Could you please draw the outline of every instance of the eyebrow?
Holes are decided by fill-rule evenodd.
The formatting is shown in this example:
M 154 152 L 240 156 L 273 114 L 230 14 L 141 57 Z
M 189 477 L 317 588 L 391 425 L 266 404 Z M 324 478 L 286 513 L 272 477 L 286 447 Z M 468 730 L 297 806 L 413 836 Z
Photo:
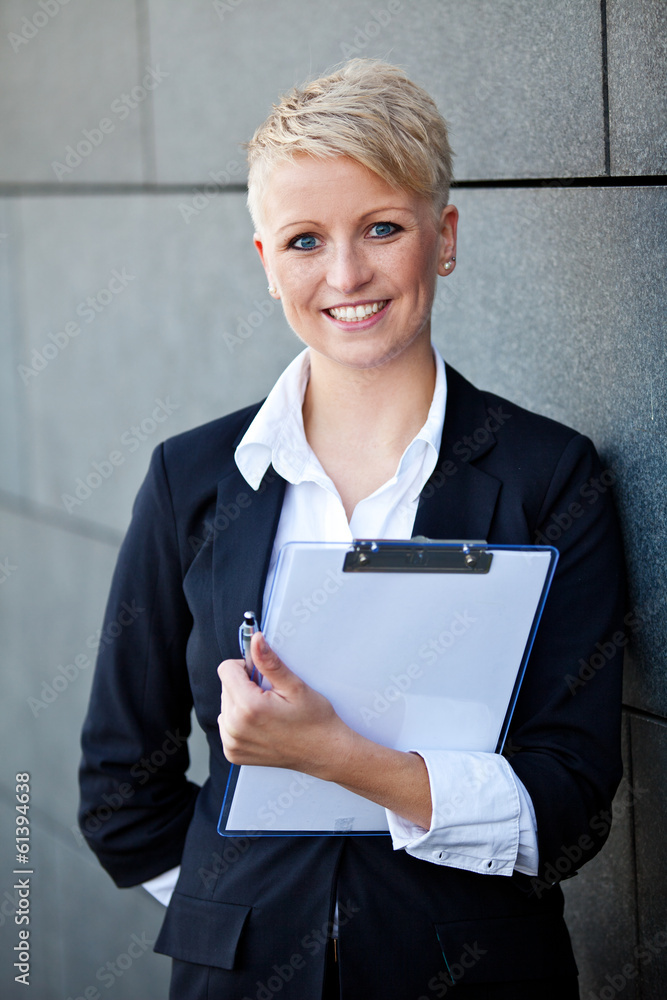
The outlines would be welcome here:
M 405 213 L 414 214 L 410 208 L 395 206 L 380 206 L 382 207 L 372 209 L 360 217 L 360 221 L 372 216 L 381 213 Z M 313 220 L 302 220 L 288 223 L 276 231 L 278 235 L 285 230 L 295 227 L 319 227 L 321 223 Z
M 276 233 L 281 233 L 285 230 L 294 227 L 316 227 L 320 224 L 312 220 L 305 220 L 299 221 L 291 222 L 280 228 Z

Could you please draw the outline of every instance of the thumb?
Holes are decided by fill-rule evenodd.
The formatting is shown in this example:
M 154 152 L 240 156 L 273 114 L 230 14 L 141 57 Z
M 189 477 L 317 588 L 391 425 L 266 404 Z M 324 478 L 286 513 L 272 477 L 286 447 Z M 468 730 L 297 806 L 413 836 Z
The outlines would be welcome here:
M 261 674 L 265 676 L 271 683 L 273 687 L 283 687 L 292 679 L 296 679 L 295 675 L 282 661 L 274 650 L 269 646 L 261 632 L 257 632 L 253 635 L 251 643 L 251 655 L 254 664 Z

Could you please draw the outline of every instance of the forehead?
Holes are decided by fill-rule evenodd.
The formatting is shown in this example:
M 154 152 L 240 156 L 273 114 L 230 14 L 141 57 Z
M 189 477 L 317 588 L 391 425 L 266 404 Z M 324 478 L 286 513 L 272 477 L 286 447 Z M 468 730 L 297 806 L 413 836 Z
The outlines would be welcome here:
M 277 164 L 269 175 L 265 186 L 263 200 L 263 217 L 270 229 L 277 230 L 294 222 L 323 219 L 334 213 L 339 218 L 348 216 L 357 218 L 385 208 L 392 208 L 419 214 L 424 200 L 414 192 L 393 186 L 358 161 L 344 156 L 322 159 L 303 154 L 290 161 Z

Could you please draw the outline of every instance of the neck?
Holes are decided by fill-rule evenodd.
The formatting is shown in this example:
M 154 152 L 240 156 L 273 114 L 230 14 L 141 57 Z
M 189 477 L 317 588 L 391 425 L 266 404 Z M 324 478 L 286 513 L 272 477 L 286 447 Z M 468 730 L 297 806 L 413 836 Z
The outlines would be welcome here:
M 304 428 L 308 442 L 339 491 L 349 518 L 357 502 L 371 493 L 395 474 L 398 462 L 405 449 L 426 421 L 431 404 L 435 385 L 435 367 L 430 340 L 425 339 L 423 344 L 414 345 L 414 349 L 402 353 L 400 357 L 375 368 L 359 370 L 345 367 L 311 350 L 311 373 L 303 404 Z
M 404 357 L 387 362 L 381 366 L 360 370 L 343 366 L 311 351 L 311 371 L 303 406 L 304 423 L 307 438 L 311 427 L 327 426 L 333 435 L 344 435 L 349 431 L 362 429 L 365 434 L 375 437 L 398 436 L 410 432 L 410 441 L 425 422 L 431 405 L 435 384 L 435 366 L 430 341 L 425 341 Z

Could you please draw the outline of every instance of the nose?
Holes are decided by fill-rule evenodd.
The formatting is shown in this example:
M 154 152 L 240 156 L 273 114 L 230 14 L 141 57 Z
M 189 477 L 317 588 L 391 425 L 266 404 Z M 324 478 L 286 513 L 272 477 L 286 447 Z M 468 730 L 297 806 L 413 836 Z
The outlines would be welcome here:
M 348 295 L 354 293 L 371 281 L 373 275 L 373 271 L 369 261 L 363 251 L 358 245 L 350 244 L 345 244 L 337 246 L 330 260 L 327 275 L 327 281 L 330 287 Z

